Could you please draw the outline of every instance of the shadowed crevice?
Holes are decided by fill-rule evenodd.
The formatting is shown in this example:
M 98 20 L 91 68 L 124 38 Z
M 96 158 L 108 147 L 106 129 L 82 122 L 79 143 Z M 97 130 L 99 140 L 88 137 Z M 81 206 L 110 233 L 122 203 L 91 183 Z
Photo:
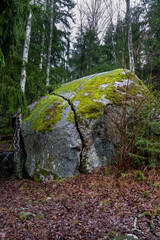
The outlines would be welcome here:
M 84 139 L 78 124 L 77 115 L 76 111 L 72 102 L 68 99 L 61 95 L 60 95 L 53 93 L 53 95 L 60 97 L 68 102 L 68 104 L 69 104 L 74 115 L 76 129 L 80 137 L 82 145 L 82 148 L 80 154 L 80 163 L 78 171 L 79 169 L 79 172 L 83 172 L 82 161 L 82 154 L 85 147 L 86 146 L 85 143 Z

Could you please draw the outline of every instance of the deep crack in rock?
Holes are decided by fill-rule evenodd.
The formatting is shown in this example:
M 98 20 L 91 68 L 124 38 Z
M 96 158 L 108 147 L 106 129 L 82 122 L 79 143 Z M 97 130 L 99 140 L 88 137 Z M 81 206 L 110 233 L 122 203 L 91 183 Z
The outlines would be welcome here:
M 53 93 L 53 95 L 60 97 L 63 99 L 67 101 L 70 106 L 73 113 L 74 114 L 75 124 L 77 131 L 79 134 L 82 144 L 82 148 L 80 154 L 80 163 L 78 171 L 79 169 L 79 172 L 83 172 L 82 161 L 82 154 L 85 147 L 85 142 L 83 138 L 83 136 L 79 127 L 77 117 L 76 111 L 74 107 L 74 106 L 70 100 L 61 95 L 60 95 Z

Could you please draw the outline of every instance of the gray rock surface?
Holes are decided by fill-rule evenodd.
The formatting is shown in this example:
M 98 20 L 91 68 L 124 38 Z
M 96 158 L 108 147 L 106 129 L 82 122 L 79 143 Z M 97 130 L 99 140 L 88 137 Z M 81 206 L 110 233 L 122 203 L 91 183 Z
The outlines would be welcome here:
M 90 171 L 98 167 L 110 165 L 114 163 L 114 156 L 116 151 L 114 145 L 114 140 L 110 134 L 111 130 L 108 126 L 108 116 L 109 112 L 108 109 L 120 105 L 123 101 L 125 94 L 125 89 L 129 87 L 130 90 L 135 92 L 141 96 L 141 90 L 136 90 L 143 88 L 142 84 L 139 79 L 128 70 L 118 69 L 118 70 L 96 74 L 86 77 L 64 84 L 53 93 L 53 95 L 48 95 L 30 106 L 30 115 L 24 121 L 22 127 L 22 134 L 26 156 L 25 168 L 30 177 L 38 181 L 41 180 L 43 181 L 58 178 L 70 177 L 81 172 Z
M 22 128 L 22 134 L 24 143 L 24 147 L 27 155 L 25 166 L 26 170 L 30 177 L 36 180 L 43 180 L 41 181 L 48 180 L 58 178 L 70 177 L 80 172 L 78 171 L 80 163 L 80 156 L 82 145 L 79 134 L 74 123 L 70 122 L 66 120 L 68 114 L 71 109 L 67 102 L 64 103 L 68 106 L 63 109 L 61 119 L 55 125 L 52 131 L 47 132 L 35 131 L 31 130 L 32 121 L 29 120 L 23 123 Z
M 113 142 L 109 138 L 107 124 L 107 117 L 104 111 L 104 115 L 96 120 L 92 120 L 91 122 L 85 120 L 78 124 L 83 137 L 84 145 L 82 153 L 82 157 L 81 162 L 82 170 L 87 171 L 91 171 L 97 167 L 100 167 L 108 165 L 112 165 L 114 162 Z

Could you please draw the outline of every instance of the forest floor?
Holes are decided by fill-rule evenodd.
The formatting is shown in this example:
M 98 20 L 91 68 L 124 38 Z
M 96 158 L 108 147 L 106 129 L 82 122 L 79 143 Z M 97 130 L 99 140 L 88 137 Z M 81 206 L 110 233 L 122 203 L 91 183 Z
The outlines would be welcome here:
M 94 171 L 89 174 L 82 174 L 67 180 L 66 179 L 40 183 L 29 180 L 18 180 L 12 179 L 0 182 L 0 239 L 3 240 L 33 240 L 45 240 L 49 239 L 66 240 L 95 240 L 124 239 L 121 235 L 128 234 L 136 239 L 156 240 L 160 239 L 160 170 L 148 170 L 144 171 L 144 176 L 140 172 L 130 171 L 117 177 L 114 169 L 107 168 Z M 133 239 L 128 237 L 127 239 Z

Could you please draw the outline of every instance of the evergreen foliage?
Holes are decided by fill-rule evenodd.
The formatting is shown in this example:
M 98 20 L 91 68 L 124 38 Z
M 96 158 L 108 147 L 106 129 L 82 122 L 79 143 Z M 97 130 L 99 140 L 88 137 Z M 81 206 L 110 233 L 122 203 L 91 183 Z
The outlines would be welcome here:
M 27 101 L 28 105 L 29 104 L 33 102 L 37 99 L 42 96 L 46 93 L 45 80 L 45 74 L 43 70 L 42 70 L 37 66 L 33 64 L 29 63 L 28 62 L 27 67 L 26 65 L 28 75 L 27 76 L 26 89 L 25 94 Z
M 99 41 L 97 33 L 93 30 L 89 29 L 87 30 L 81 34 L 80 32 L 77 37 L 77 41 L 74 45 L 74 50 L 72 53 L 72 57 L 70 61 L 71 65 L 71 66 L 73 69 L 72 73 L 72 77 L 77 78 L 87 75 L 92 74 L 96 72 L 96 68 L 100 59 L 101 50 L 100 47 L 100 41 Z
M 2 50 L 1 57 L 3 52 L 3 54 L 6 57 L 8 54 L 9 50 L 15 46 L 20 36 L 24 31 L 23 26 L 24 28 L 24 22 L 26 21 L 26 17 L 28 12 L 28 0 L 22 0 L 24 1 L 18 0 L 11 0 L 13 1 L 7 0 L 2 0 L 1 2 L 0 15 L 0 46 L 1 52 Z
M 156 82 L 156 84 L 159 90 L 160 90 L 160 71 L 159 67 L 160 63 L 160 2 L 157 0 L 146 0 L 145 2 L 144 0 L 145 7 L 146 5 L 148 6 L 148 10 L 146 14 L 146 23 L 148 30 L 148 34 L 145 40 L 145 47 L 146 59 L 146 63 L 144 67 L 144 72 L 145 70 L 146 75 L 149 75 L 152 82 Z
M 24 32 L 24 24 L 25 24 L 28 12 L 28 0 L 22 0 L 24 1 L 16 0 L 11 1 L 7 0 L 1 0 L 0 17 L 0 134 L 8 134 L 12 132 L 12 126 L 11 121 L 12 115 L 16 113 L 18 107 L 21 107 L 23 113 L 26 107 L 26 101 L 20 89 L 19 83 L 21 66 L 21 60 L 15 52 L 19 43 L 23 36 Z
M 20 84 L 15 81 L 8 75 L 7 75 L 4 73 L 0 73 L 0 135 L 11 134 L 12 132 L 12 116 L 17 112 L 18 108 L 18 106 L 21 107 L 22 112 L 24 112 L 26 109 L 26 101 L 23 94 L 22 93 L 19 85 Z

